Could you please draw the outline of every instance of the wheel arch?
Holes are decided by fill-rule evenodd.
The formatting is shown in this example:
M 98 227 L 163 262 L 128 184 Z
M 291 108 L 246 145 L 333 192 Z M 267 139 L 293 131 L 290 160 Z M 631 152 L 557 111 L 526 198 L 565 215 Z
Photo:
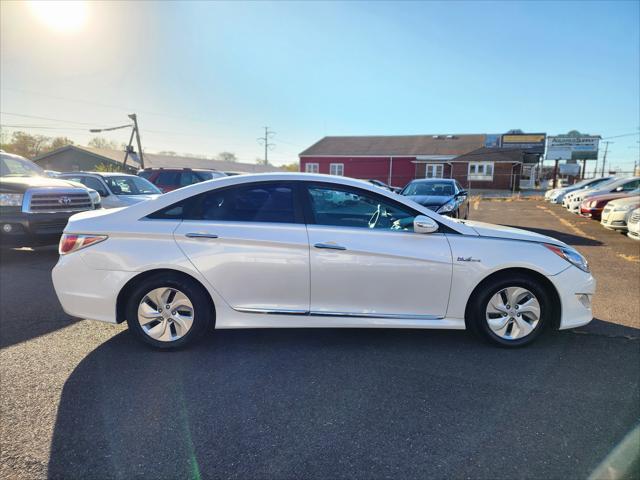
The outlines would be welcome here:
M 560 296 L 555 286 L 546 276 L 541 273 L 531 269 L 518 267 L 506 268 L 493 272 L 481 280 L 469 296 L 465 308 L 465 325 L 468 330 L 469 326 L 468 323 L 470 315 L 469 309 L 475 296 L 484 288 L 491 283 L 501 278 L 516 274 L 530 277 L 539 282 L 546 291 L 547 291 L 554 301 L 551 326 L 554 329 L 558 329 L 560 325 L 562 310 L 562 306 Z
M 116 304 L 116 323 L 123 323 L 125 320 L 126 301 L 130 292 L 141 282 L 152 276 L 159 274 L 166 274 L 184 278 L 193 281 L 202 288 L 209 302 L 214 313 L 213 318 L 214 328 L 216 319 L 215 310 L 215 304 L 207 288 L 197 278 L 182 271 L 168 268 L 159 268 L 142 272 L 129 280 L 122 288 L 118 294 Z

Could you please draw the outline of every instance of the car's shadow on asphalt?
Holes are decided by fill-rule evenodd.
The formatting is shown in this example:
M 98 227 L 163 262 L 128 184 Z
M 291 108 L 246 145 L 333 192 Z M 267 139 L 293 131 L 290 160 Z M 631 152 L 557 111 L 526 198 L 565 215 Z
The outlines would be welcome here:
M 32 249 L 0 249 L 0 348 L 2 348 L 46 334 L 68 326 L 78 321 L 68 316 L 62 311 L 51 281 L 51 270 L 57 261 L 58 257 L 57 246 Z
M 81 361 L 64 386 L 52 441 L 49 469 L 49 478 L 440 478 L 569 478 L 585 478 L 640 417 L 638 391 L 628 383 L 637 377 L 638 343 L 635 329 L 636 340 L 570 332 L 552 333 L 526 349 L 506 350 L 484 345 L 466 332 L 405 330 L 219 330 L 191 348 L 173 352 L 157 352 L 138 344 L 125 330 L 102 345 Z
M 572 234 L 557 230 L 538 228 L 534 228 L 527 226 L 526 227 L 515 225 L 504 225 L 504 226 L 526 230 L 552 237 L 564 242 L 569 245 L 578 246 L 596 246 L 603 245 L 603 242 L 598 240 L 582 236 Z

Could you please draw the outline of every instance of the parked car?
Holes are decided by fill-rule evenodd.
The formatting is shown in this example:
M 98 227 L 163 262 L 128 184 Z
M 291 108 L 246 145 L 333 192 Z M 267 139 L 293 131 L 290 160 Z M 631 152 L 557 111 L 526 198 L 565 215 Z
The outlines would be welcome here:
M 72 172 L 68 173 L 62 173 L 57 177 L 80 183 L 99 192 L 102 201 L 103 208 L 114 208 L 130 206 L 130 205 L 158 197 L 162 192 L 154 185 L 145 179 L 135 175 L 113 172 Z
M 627 231 L 627 223 L 632 211 L 640 207 L 640 190 L 637 190 L 636 195 L 625 198 L 621 198 L 608 203 L 602 212 L 601 223 L 605 228 L 613 230 L 618 230 L 623 232 Z
M 74 182 L 47 177 L 43 169 L 34 163 L 22 157 L 0 151 L 0 242 L 1 246 L 20 247 L 30 247 L 42 245 L 54 244 L 58 242 L 69 217 L 75 213 L 100 208 L 100 197 L 97 192 Z
M 146 179 L 158 187 L 164 193 L 193 184 L 209 180 L 226 176 L 226 174 L 220 171 L 203 169 L 179 168 L 174 169 L 156 168 L 148 168 L 138 172 L 138 176 Z
M 386 183 L 379 180 L 373 179 L 367 179 L 366 181 L 381 188 L 397 193 L 401 191 L 402 189 L 398 187 L 394 187 L 387 184 Z
M 457 218 L 468 219 L 469 209 L 468 195 L 467 191 L 463 189 L 457 181 L 452 179 L 420 179 L 412 181 L 401 190 L 400 194 L 408 197 L 417 203 L 441 214 Z
M 114 323 L 127 322 L 131 332 L 141 341 L 160 349 L 184 346 L 211 328 L 316 327 L 362 327 L 471 329 L 492 343 L 512 348 L 533 342 L 545 329 L 565 329 L 584 325 L 592 320 L 591 302 L 596 283 L 583 256 L 573 248 L 554 238 L 524 230 L 444 217 L 410 199 L 351 178 L 304 173 L 277 173 L 230 177 L 186 187 L 142 203 L 100 215 L 85 213 L 73 216 L 60 243 L 60 258 L 51 275 L 59 299 L 68 315 Z
M 608 176 L 605 177 L 583 180 L 570 186 L 548 190 L 545 194 L 545 200 L 549 201 L 552 203 L 562 203 L 562 202 L 566 194 L 582 189 L 593 188 L 606 182 L 611 180 L 614 177 Z
M 580 215 L 586 218 L 591 218 L 595 220 L 600 220 L 602 211 L 609 202 L 618 199 L 626 198 L 630 196 L 637 195 L 640 193 L 640 189 L 637 189 L 630 192 L 619 192 L 587 197 L 580 205 Z
M 563 207 L 567 208 L 573 197 L 584 192 L 589 190 L 600 189 L 604 189 L 607 185 L 612 184 L 620 179 L 619 177 L 610 177 L 609 179 L 602 182 L 600 184 L 588 186 L 587 188 L 578 189 L 568 193 L 563 196 L 561 201 L 557 203 L 561 203 Z
M 627 236 L 635 240 L 640 240 L 640 208 L 632 211 L 630 216 L 627 222 Z
M 629 192 L 639 188 L 640 186 L 640 177 L 633 177 L 629 178 L 623 178 L 615 180 L 616 181 L 606 183 L 593 189 L 589 189 L 577 191 L 570 194 L 566 197 L 571 197 L 567 203 L 567 208 L 573 213 L 579 213 L 580 205 L 584 199 L 598 195 L 610 193 L 620 193 Z

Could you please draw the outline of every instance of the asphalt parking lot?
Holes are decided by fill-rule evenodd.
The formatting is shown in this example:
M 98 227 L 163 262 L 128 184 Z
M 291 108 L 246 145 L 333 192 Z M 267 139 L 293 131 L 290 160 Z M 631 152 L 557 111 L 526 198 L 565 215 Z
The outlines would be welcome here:
M 594 306 L 595 321 L 583 328 L 548 335 L 528 348 L 510 351 L 484 345 L 466 332 L 357 330 L 271 330 L 219 331 L 189 350 L 165 353 L 148 350 L 134 341 L 124 327 L 70 319 L 61 311 L 49 278 L 57 257 L 55 249 L 3 251 L 0 268 L 1 478 L 281 478 L 585 478 L 640 420 L 640 244 L 541 201 L 482 201 L 470 212 L 473 219 L 522 227 L 557 237 L 578 248 L 588 258 L 599 284 Z

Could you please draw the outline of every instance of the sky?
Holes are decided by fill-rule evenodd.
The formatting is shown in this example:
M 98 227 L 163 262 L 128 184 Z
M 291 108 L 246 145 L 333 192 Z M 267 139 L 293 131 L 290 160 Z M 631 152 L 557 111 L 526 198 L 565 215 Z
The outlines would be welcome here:
M 267 125 L 275 132 L 270 160 L 274 164 L 297 162 L 299 153 L 325 135 L 363 135 L 501 133 L 514 129 L 553 135 L 575 130 L 608 138 L 611 165 L 631 170 L 640 153 L 640 1 L 575 2 L 354 2 L 119 2 L 49 2 L 46 6 L 33 2 L 2 1 L 0 8 L 0 118 L 4 133 L 18 129 L 51 136 L 64 135 L 83 145 L 93 136 L 87 129 L 128 124 L 127 114 L 137 112 L 145 151 L 167 150 L 212 156 L 222 151 L 234 152 L 240 160 L 252 163 L 264 153 L 257 140 Z M 127 129 L 103 135 L 120 143 L 128 141 Z

